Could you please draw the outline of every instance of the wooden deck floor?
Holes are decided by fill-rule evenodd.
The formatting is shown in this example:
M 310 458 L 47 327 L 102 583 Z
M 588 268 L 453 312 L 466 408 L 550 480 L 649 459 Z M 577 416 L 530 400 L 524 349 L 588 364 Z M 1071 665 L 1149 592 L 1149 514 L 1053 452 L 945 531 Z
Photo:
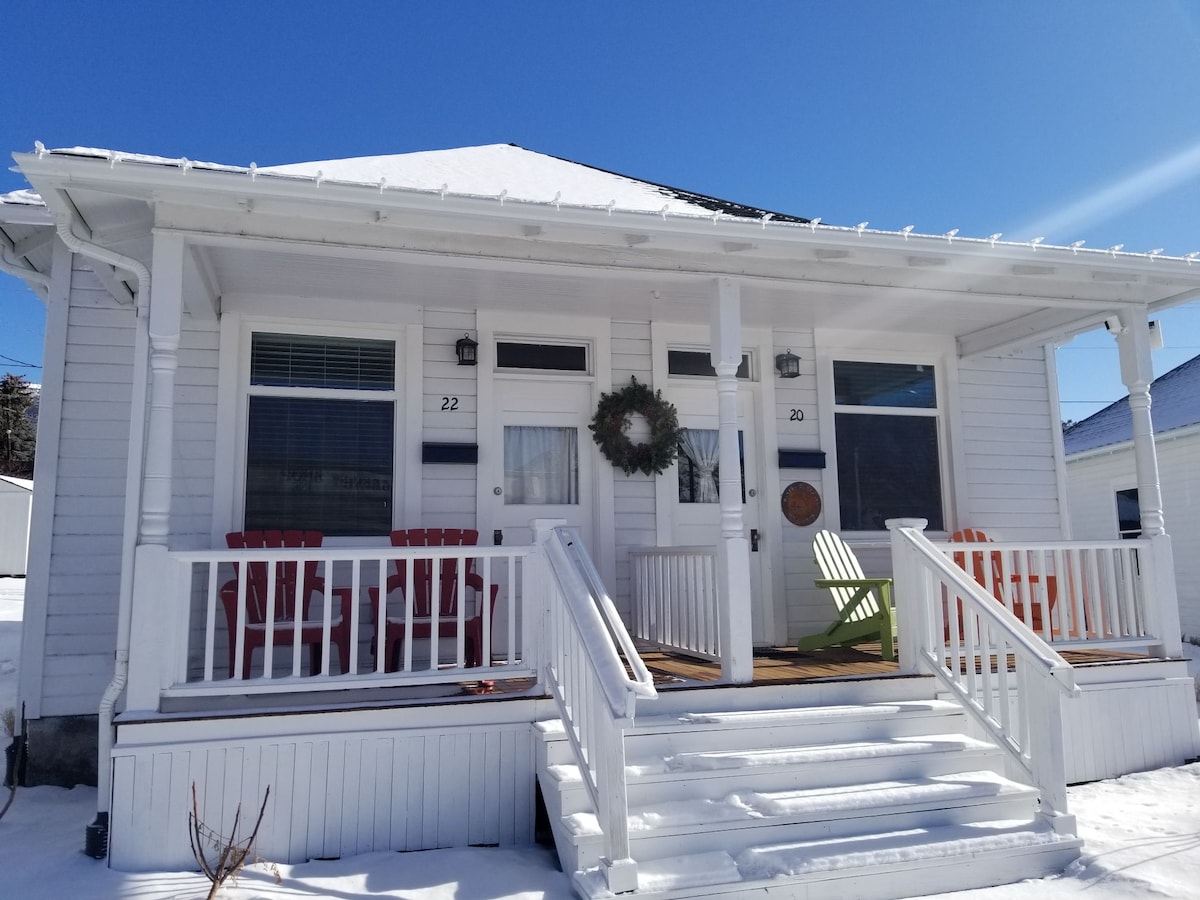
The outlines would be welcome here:
M 831 647 L 802 653 L 793 647 L 755 648 L 753 684 L 786 684 L 833 678 L 846 679 L 899 676 L 899 663 L 882 660 L 879 643 L 866 643 L 851 647 Z M 718 682 L 720 678 L 720 664 L 659 650 L 641 649 L 640 654 L 654 677 L 656 686 L 666 688 Z M 1062 654 L 1072 665 L 1099 664 L 1148 658 L 1142 655 L 1099 650 L 1087 651 L 1067 651 Z

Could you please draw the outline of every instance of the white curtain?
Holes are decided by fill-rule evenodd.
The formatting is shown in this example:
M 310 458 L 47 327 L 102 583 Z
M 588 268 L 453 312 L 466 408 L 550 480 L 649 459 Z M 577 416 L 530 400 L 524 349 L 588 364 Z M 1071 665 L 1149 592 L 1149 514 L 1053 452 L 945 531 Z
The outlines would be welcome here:
M 578 485 L 577 429 L 572 428 L 525 426 L 505 426 L 504 433 L 505 504 L 548 505 L 578 504 Z
M 719 503 L 719 495 L 716 474 L 719 458 L 719 431 L 710 429 L 683 429 L 680 438 L 680 449 L 695 466 L 697 483 L 694 503 Z

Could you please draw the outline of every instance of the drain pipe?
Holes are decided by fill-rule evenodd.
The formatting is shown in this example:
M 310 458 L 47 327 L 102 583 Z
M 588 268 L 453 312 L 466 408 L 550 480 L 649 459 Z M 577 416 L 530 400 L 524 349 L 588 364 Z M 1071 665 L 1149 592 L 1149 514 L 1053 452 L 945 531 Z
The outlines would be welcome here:
M 132 567 L 138 534 L 144 449 L 149 347 L 149 302 L 151 279 L 149 268 L 139 261 L 80 237 L 73 230 L 79 220 L 78 212 L 65 192 L 56 190 L 43 198 L 53 213 L 58 236 L 71 251 L 130 273 L 137 281 L 135 296 L 136 321 L 129 448 L 127 462 L 127 485 L 121 566 L 114 674 L 104 693 L 99 707 L 97 817 L 86 829 L 85 854 L 101 860 L 107 856 L 111 797 L 111 754 L 115 737 L 113 722 L 116 704 L 126 685 L 128 672 L 132 595 Z

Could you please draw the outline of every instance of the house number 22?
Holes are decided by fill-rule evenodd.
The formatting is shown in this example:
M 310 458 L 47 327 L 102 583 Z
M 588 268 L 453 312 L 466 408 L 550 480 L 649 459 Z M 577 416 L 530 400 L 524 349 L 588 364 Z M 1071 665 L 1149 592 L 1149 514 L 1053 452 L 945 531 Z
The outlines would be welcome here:
M 453 411 L 458 409 L 459 403 L 459 398 L 455 397 L 443 397 L 442 400 L 441 411 Z
M 804 421 L 804 412 L 800 409 L 790 409 L 789 421 L 800 422 Z

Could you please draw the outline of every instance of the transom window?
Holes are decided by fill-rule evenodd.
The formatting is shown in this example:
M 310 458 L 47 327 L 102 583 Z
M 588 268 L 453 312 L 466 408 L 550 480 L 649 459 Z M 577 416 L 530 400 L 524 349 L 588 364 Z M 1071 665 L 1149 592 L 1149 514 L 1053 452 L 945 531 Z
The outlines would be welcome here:
M 248 387 L 244 527 L 248 529 L 313 529 L 332 536 L 385 534 L 391 529 L 394 474 L 396 345 L 394 341 L 256 332 L 251 341 L 250 382 Z
M 928 365 L 843 361 L 834 361 L 835 430 L 841 526 L 846 531 L 883 531 L 887 518 L 916 517 L 928 519 L 930 531 L 944 530 L 939 431 L 940 416 L 934 368 Z
M 587 349 L 586 345 L 559 344 L 498 341 L 496 345 L 496 366 L 502 369 L 548 370 L 557 371 L 588 372 Z
M 668 372 L 670 376 L 716 377 L 716 372 L 711 360 L 710 351 L 704 350 L 668 349 Z M 750 379 L 750 354 L 743 354 L 736 375 L 738 379 Z

